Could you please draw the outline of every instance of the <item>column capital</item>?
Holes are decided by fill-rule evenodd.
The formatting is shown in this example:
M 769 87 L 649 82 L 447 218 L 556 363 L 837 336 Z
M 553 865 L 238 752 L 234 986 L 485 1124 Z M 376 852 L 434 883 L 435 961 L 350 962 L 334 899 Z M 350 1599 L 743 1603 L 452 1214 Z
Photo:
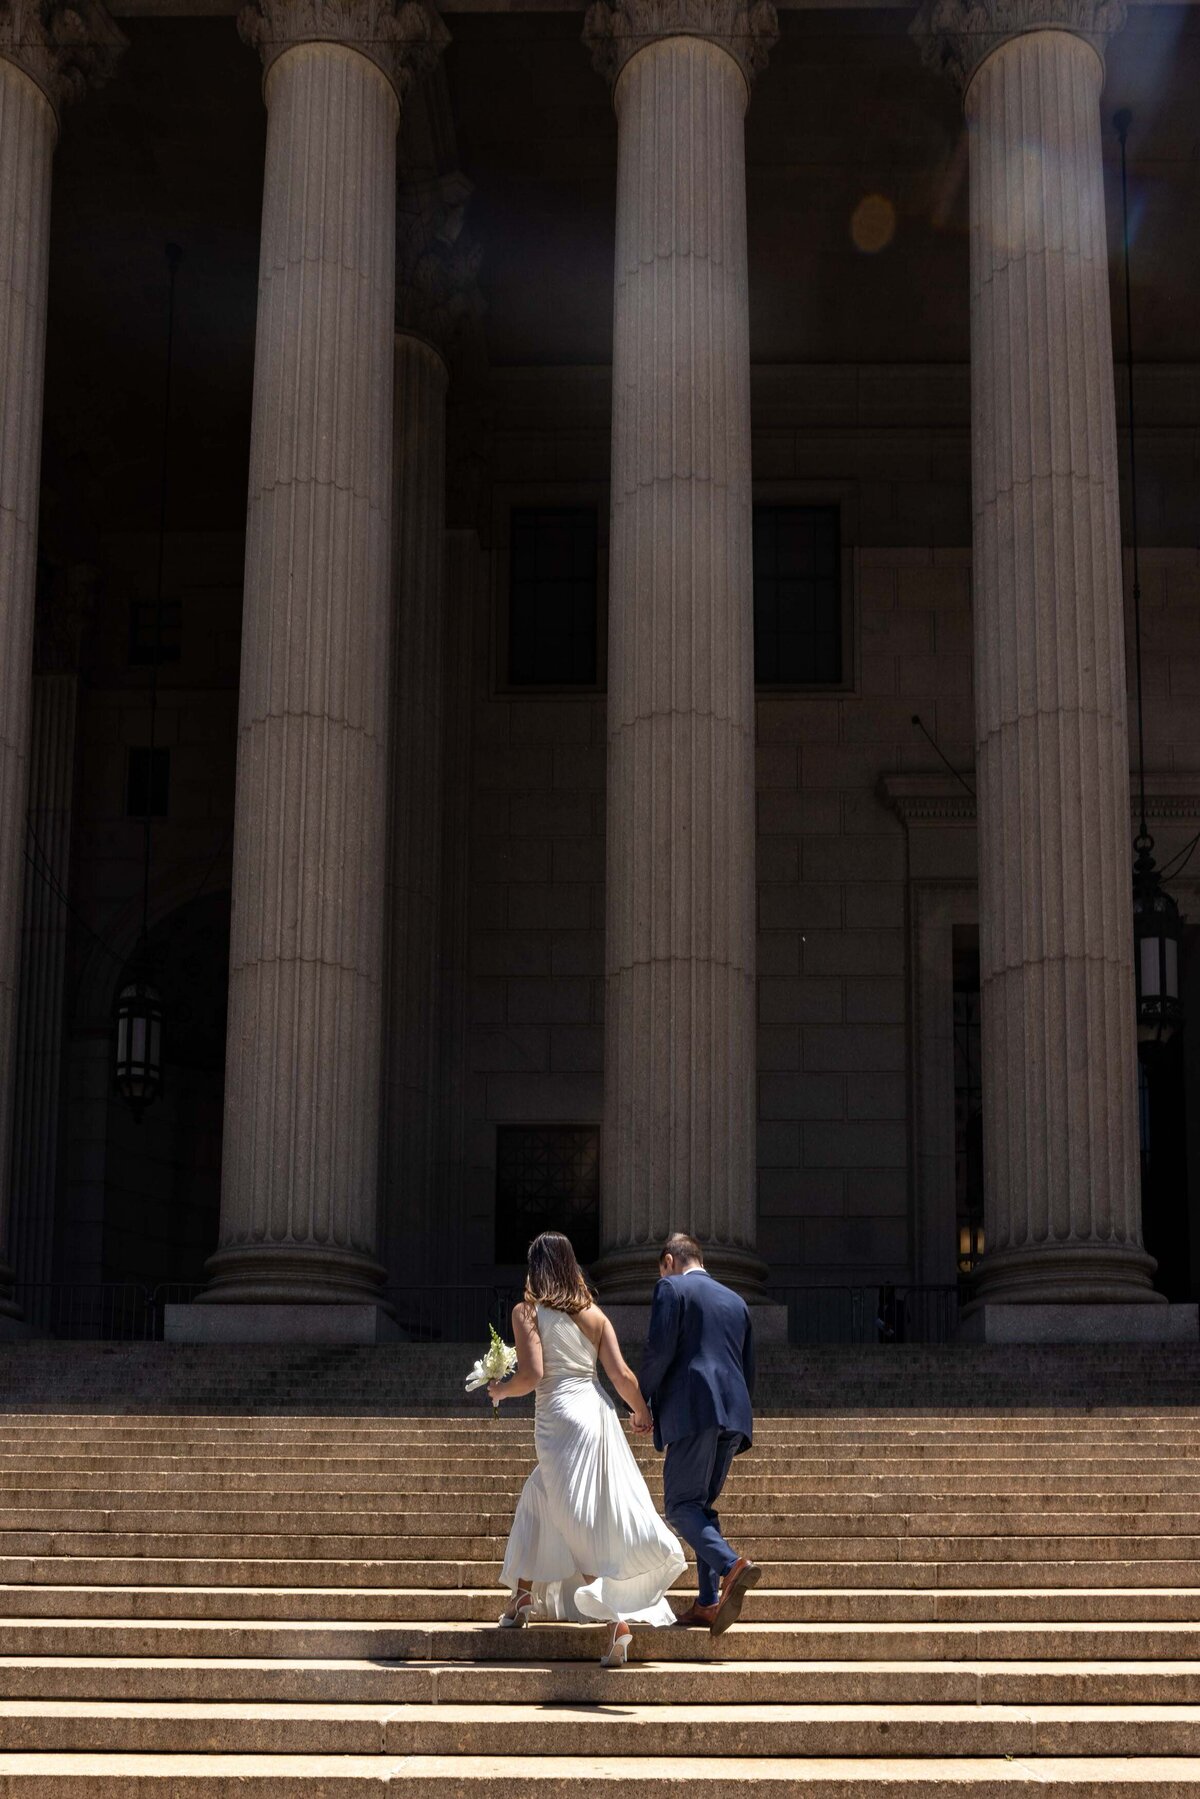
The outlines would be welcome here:
M 58 117 L 69 102 L 81 98 L 89 86 L 101 85 L 112 77 L 127 40 L 98 0 L 0 0 L 0 58 L 17 66 L 40 87 Z
M 925 64 L 949 75 L 964 92 L 983 60 L 1011 39 L 1032 32 L 1055 30 L 1084 38 L 1103 60 L 1107 41 L 1123 27 L 1127 15 L 1124 0 L 924 0 L 910 29 Z
M 401 100 L 414 79 L 430 73 L 450 36 L 439 14 L 427 0 L 393 0 L 250 0 L 238 16 L 238 29 L 243 41 L 259 51 L 266 71 L 284 51 L 306 43 L 336 43 L 357 50 L 384 72 Z
M 398 187 L 396 216 L 397 270 L 395 329 L 410 332 L 428 341 L 444 356 L 483 307 L 476 281 L 483 251 L 464 226 L 466 208 L 474 190 L 471 182 L 460 171 Z
M 766 63 L 779 34 L 776 10 L 770 0 L 593 0 L 586 14 L 583 39 L 591 52 L 594 68 L 614 85 L 629 60 L 640 50 L 655 41 L 675 37 L 699 37 L 720 46 L 738 63 L 749 86 Z

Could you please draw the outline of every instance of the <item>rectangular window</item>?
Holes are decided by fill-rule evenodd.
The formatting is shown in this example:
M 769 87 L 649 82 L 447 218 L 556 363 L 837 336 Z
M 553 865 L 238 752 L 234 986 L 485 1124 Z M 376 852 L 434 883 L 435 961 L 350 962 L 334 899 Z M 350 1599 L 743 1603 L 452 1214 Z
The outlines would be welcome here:
M 515 508 L 509 517 L 511 530 L 508 638 L 508 683 L 513 686 L 594 686 L 597 681 L 598 558 L 598 521 L 595 507 L 551 508 Z
M 130 603 L 129 664 L 139 666 L 177 662 L 181 653 L 181 605 L 179 601 L 162 601 L 160 622 L 157 602 L 135 600 Z
M 758 505 L 753 513 L 753 560 L 755 679 L 759 685 L 796 686 L 840 685 L 844 679 L 839 508 L 835 505 Z
M 139 746 L 129 749 L 127 771 L 126 811 L 130 818 L 165 817 L 168 811 L 170 760 L 169 748 Z
M 586 1266 L 599 1254 L 599 1130 L 595 1127 L 520 1127 L 502 1127 L 498 1129 L 495 1228 L 495 1260 L 502 1264 L 524 1264 L 529 1242 L 544 1230 L 560 1230 L 570 1238 L 580 1263 Z

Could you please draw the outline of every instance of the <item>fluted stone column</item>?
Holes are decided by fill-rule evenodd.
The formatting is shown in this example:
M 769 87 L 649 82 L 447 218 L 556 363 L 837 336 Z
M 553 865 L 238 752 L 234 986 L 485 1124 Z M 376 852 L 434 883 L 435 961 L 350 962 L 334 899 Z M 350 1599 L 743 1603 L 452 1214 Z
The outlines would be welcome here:
M 935 0 L 914 27 L 928 58 L 948 66 L 964 87 L 970 151 L 975 660 L 987 1251 L 978 1276 L 981 1302 L 1150 1302 L 1153 1262 L 1142 1250 L 1136 1105 L 1127 722 L 1114 395 L 1099 110 L 1105 41 L 1124 21 L 1121 0 Z
M 13 1111 L 18 967 L 25 837 L 46 315 L 52 159 L 63 106 L 112 74 L 124 39 L 95 0 L 45 0 L 37 6 L 5 0 L 0 6 L 0 1319 L 17 1316 L 6 1255 Z
M 777 35 L 773 8 L 724 0 L 599 0 L 588 12 L 585 35 L 600 70 L 613 81 L 618 134 L 609 631 L 605 1092 L 601 1284 L 606 1299 L 642 1300 L 654 1282 L 658 1245 L 670 1228 L 687 1228 L 703 1240 L 713 1272 L 753 1290 L 764 1272 L 756 1256 L 754 711 L 751 556 L 751 474 L 744 125 L 751 81 Z
M 242 35 L 263 52 L 268 121 L 250 469 L 235 829 L 229 1025 L 220 1246 L 210 1264 L 209 1301 L 370 1301 L 383 1277 L 376 1253 L 390 631 L 392 468 L 391 416 L 395 275 L 395 150 L 400 101 L 413 73 L 433 60 L 446 34 L 431 9 L 376 0 L 264 0 L 241 14 Z

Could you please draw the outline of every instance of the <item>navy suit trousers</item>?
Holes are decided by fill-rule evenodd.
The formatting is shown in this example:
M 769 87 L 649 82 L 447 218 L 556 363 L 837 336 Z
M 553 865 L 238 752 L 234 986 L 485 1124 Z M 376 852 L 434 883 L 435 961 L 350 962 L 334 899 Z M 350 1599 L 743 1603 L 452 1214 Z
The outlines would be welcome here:
M 743 1441 L 741 1433 L 713 1428 L 674 1441 L 667 1445 L 664 1468 L 665 1515 L 669 1524 L 695 1550 L 698 1568 L 698 1603 L 710 1606 L 718 1601 L 720 1579 L 734 1564 L 737 1558 L 721 1533 L 715 1502 L 723 1489 L 733 1459 Z

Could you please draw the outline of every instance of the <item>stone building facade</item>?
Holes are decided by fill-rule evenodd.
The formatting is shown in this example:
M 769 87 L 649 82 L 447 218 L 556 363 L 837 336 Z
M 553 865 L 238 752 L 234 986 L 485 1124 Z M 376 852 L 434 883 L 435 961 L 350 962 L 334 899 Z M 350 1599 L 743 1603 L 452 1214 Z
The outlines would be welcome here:
M 1193 1333 L 1200 1282 L 1200 958 L 1184 930 L 1185 1029 L 1147 1072 L 1135 1059 L 1131 916 L 1132 501 L 1115 110 L 1130 106 L 1144 738 L 1150 829 L 1185 915 L 1200 890 L 1200 468 L 1195 86 L 1200 48 L 1194 8 L 1094 0 L 860 9 L 640 0 L 591 7 L 262 0 L 243 10 L 126 0 L 124 11 L 0 8 L 0 439 L 6 500 L 0 511 L 0 1143 L 5 1169 L 1 1313 L 36 1330 L 56 1290 L 140 1283 L 177 1301 L 176 1334 L 375 1332 L 425 1298 L 509 1283 L 531 1230 L 555 1221 L 576 1235 L 610 1300 L 644 1299 L 665 1229 L 695 1228 L 716 1269 L 754 1295 L 971 1287 L 977 1329 Z M 135 1121 L 113 1086 L 113 1006 L 132 966 L 149 961 L 165 1005 L 163 1094 Z M 181 244 L 162 550 L 158 514 L 168 240 Z M 150 813 L 149 940 L 142 942 L 145 814 Z

